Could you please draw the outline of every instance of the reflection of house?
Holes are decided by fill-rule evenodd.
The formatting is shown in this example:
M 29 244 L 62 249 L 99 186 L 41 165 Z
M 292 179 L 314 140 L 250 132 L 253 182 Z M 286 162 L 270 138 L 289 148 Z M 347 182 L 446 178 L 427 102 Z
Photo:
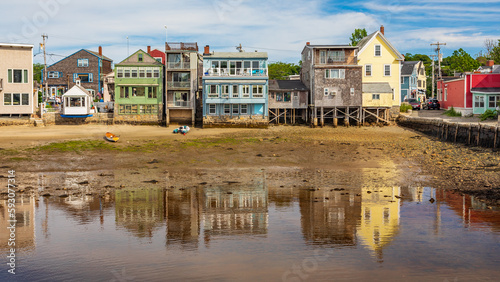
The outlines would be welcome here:
M 142 50 L 139 50 L 115 66 L 115 122 L 126 121 L 133 121 L 142 124 L 148 123 L 151 124 L 159 124 L 163 119 L 162 115 L 163 111 L 163 64 Z
M 162 188 L 143 188 L 139 189 L 131 189 L 115 190 L 115 207 L 116 225 L 124 228 L 131 232 L 138 237 L 152 237 L 154 231 L 165 224 L 165 195 Z
M 329 244 L 341 246 L 351 246 L 356 245 L 356 227 L 360 217 L 360 198 L 355 196 L 356 192 L 350 190 L 351 194 L 346 194 L 339 191 L 320 190 L 315 192 L 304 190 L 300 190 L 300 209 L 302 217 L 302 231 L 306 240 L 313 244 Z
M 452 107 L 463 115 L 472 114 L 481 114 L 488 110 L 495 110 L 495 109 L 500 101 L 500 74 L 496 73 L 485 74 L 469 73 L 462 77 L 445 80 L 439 80 L 437 83 L 437 98 L 440 102 L 441 107 L 447 109 Z
M 17 250 L 27 250 L 34 249 L 35 245 L 35 198 L 21 194 L 16 195 L 15 214 L 16 225 L 15 234 L 15 247 L 8 245 L 10 234 L 9 228 L 10 224 L 8 221 L 14 219 L 9 217 L 8 201 L 4 200 L 0 202 L 0 249 L 9 249 L 13 247 Z
M 32 115 L 38 104 L 38 98 L 37 94 L 33 92 L 33 45 L 15 44 L 0 44 L 0 115 L 7 114 L 15 114 L 19 115 L 23 114 Z
M 167 110 L 166 115 L 166 119 L 167 125 L 171 123 L 181 123 L 194 125 L 195 120 L 196 102 L 196 95 L 199 90 L 200 82 L 198 78 L 201 76 L 202 62 L 201 56 L 198 53 L 198 47 L 197 43 L 166 43 L 165 51 L 166 55 L 166 72 L 165 77 Z
M 112 60 L 102 55 L 102 48 L 99 46 L 99 52 L 92 51 L 83 49 L 59 61 L 52 65 L 47 67 L 47 80 L 49 88 L 49 93 L 45 96 L 51 98 L 60 97 L 76 83 L 77 78 L 80 78 L 83 87 L 89 91 L 94 98 L 96 93 L 102 93 L 102 80 L 104 76 L 112 71 L 111 64 L 112 64 Z M 45 85 L 44 80 L 41 84 Z M 44 76 L 42 74 L 42 81 Z
M 302 64 L 301 79 L 310 90 L 311 120 L 314 124 L 324 125 L 326 118 L 334 122 L 339 118 L 343 118 L 345 121 L 354 120 L 360 121 L 362 101 L 361 77 L 362 67 L 357 65 L 358 61 L 357 53 L 359 47 L 344 45 L 310 45 L 308 41 L 302 52 Z
M 254 187 L 239 187 L 235 189 L 233 186 L 229 189 L 228 187 L 212 187 L 204 189 L 204 196 L 203 213 L 202 217 L 205 237 L 205 241 L 208 241 L 215 236 L 228 235 L 252 235 L 267 234 L 268 222 L 268 207 L 267 190 L 263 185 L 259 184 Z
M 167 245 L 172 245 L 179 244 L 184 247 L 197 248 L 200 232 L 200 223 L 199 212 L 201 204 L 201 198 L 196 189 L 191 189 L 187 190 L 183 190 L 167 191 L 167 232 L 166 236 L 167 240 Z
M 400 200 L 395 196 L 400 196 L 400 187 L 379 187 L 377 188 L 362 188 L 361 213 L 361 221 L 358 227 L 357 236 L 366 247 L 373 251 L 379 260 L 383 260 L 383 250 L 385 246 L 391 242 L 394 236 L 398 234 L 399 230 L 400 206 Z
M 270 122 L 280 123 L 281 122 L 294 124 L 297 120 L 307 121 L 308 97 L 308 90 L 304 84 L 299 80 L 269 80 L 269 114 Z
M 268 55 L 264 52 L 210 52 L 209 46 L 206 46 L 203 57 L 203 126 L 208 127 L 212 126 L 263 127 L 268 127 L 268 65 L 267 67 Z

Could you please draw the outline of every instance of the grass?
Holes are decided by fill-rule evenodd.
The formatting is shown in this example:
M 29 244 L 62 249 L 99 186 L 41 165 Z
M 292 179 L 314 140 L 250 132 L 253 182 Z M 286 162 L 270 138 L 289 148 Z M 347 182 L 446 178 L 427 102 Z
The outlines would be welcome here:
M 498 111 L 489 109 L 484 112 L 484 113 L 480 115 L 481 121 L 483 121 L 487 119 L 496 119 L 498 116 Z
M 400 107 L 400 112 L 406 113 L 407 112 L 409 111 L 407 110 L 412 110 L 412 106 L 409 104 L 402 104 Z
M 53 143 L 46 145 L 33 148 L 38 151 L 65 152 L 77 152 L 84 151 L 107 150 L 115 150 L 117 148 L 103 141 L 93 140 L 78 140 L 76 141 L 69 141 L 58 143 Z
M 457 112 L 453 107 L 452 105 L 452 107 L 443 113 L 446 115 L 452 117 L 461 117 L 462 115 L 462 113 L 461 112 Z
M 26 157 L 14 157 L 9 159 L 12 161 L 30 161 L 33 159 Z

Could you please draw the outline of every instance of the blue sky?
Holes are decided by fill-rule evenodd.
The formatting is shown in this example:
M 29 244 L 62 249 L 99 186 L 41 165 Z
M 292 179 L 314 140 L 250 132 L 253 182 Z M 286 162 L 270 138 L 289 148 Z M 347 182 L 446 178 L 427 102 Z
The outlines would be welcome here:
M 445 57 L 461 47 L 473 56 L 483 49 L 485 39 L 500 39 L 500 0 L 483 0 L 453 1 L 441 0 L 401 1 L 397 0 L 349 1 L 315 0 L 308 1 L 294 0 L 160 0 L 138 1 L 124 0 L 118 1 L 98 0 L 75 1 L 65 0 L 19 0 L 4 2 L 0 11 L 0 42 L 26 43 L 35 44 L 35 53 L 39 52 L 38 44 L 42 41 L 41 34 L 45 33 L 49 36 L 47 44 L 48 63 L 51 64 L 83 48 L 93 50 L 103 45 L 103 53 L 118 63 L 138 49 L 146 49 L 148 45 L 163 51 L 166 36 L 169 42 L 198 42 L 201 52 L 204 45 L 210 45 L 212 51 L 236 51 L 235 46 L 241 43 L 246 51 L 268 51 L 270 61 L 299 62 L 301 50 L 308 41 L 314 44 L 347 44 L 354 28 L 366 28 L 369 34 L 384 24 L 386 36 L 401 53 L 418 53 L 430 55 L 434 52 L 430 44 L 438 41 L 448 43 L 442 48 Z M 42 55 L 35 55 L 35 62 L 43 62 Z

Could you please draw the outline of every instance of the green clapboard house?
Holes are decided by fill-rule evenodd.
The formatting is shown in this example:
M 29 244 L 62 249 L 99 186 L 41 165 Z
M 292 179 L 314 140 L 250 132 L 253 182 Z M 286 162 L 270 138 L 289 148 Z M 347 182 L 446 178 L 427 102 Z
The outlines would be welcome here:
M 164 65 L 142 50 L 139 50 L 123 61 L 115 65 L 115 122 L 123 122 L 145 124 L 156 124 L 162 121 L 163 113 L 163 79 Z

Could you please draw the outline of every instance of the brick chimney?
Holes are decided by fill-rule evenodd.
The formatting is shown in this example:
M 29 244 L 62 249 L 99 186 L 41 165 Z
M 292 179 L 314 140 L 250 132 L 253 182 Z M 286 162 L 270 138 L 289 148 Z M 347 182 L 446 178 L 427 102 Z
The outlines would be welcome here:
M 385 35 L 385 29 L 383 25 L 381 25 L 380 29 L 380 33 L 382 33 L 382 35 Z
M 310 45 L 310 42 L 306 42 L 306 45 Z
M 204 55 L 209 55 L 210 53 L 210 49 L 209 45 L 206 45 L 204 48 Z
M 151 53 L 151 46 L 147 46 L 147 52 L 148 54 Z
M 102 56 L 102 46 L 99 46 L 98 50 L 99 54 L 99 56 Z
M 492 67 L 494 64 L 494 60 L 488 60 L 486 64 L 488 67 Z

